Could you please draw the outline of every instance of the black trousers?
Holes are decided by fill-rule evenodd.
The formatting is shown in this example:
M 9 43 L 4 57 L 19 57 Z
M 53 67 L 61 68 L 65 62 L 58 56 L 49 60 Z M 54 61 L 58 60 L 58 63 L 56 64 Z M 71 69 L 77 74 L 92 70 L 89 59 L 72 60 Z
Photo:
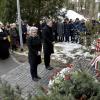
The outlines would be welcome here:
M 23 40 L 24 45 L 26 42 L 26 34 L 22 33 L 24 34 L 22 34 Z
M 44 54 L 44 59 L 45 67 L 51 66 L 50 65 L 50 58 L 51 54 Z
M 65 42 L 69 42 L 69 35 L 67 34 L 65 34 Z
M 71 42 L 75 42 L 75 35 L 73 34 L 69 35 L 71 36 Z
M 4 60 L 5 59 L 6 59 L 10 56 L 9 49 L 5 48 L 7 49 L 4 49 L 0 48 L 1 49 L 0 52 L 0 59 Z
M 58 40 L 59 42 L 63 42 L 64 40 L 64 36 L 58 36 Z
M 31 76 L 32 78 L 37 77 L 37 68 L 38 64 L 35 62 L 33 60 L 30 56 L 29 58 L 30 70 Z
M 58 35 L 57 32 L 55 32 L 54 37 L 54 41 L 57 42 L 59 40 L 57 39 Z

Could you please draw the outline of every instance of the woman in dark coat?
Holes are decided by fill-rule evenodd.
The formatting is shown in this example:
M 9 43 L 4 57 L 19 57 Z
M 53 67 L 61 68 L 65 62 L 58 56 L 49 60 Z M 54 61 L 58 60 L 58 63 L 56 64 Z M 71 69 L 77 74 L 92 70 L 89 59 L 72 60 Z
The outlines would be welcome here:
M 4 29 L 0 28 L 0 59 L 4 59 L 8 58 L 10 54 L 9 55 L 9 50 L 10 44 L 8 40 L 8 35 L 5 30 L 4 32 Z
M 64 40 L 64 22 L 63 24 L 60 20 L 57 24 L 57 30 L 58 38 L 59 42 L 63 42 Z
M 42 35 L 43 39 L 43 43 L 44 57 L 44 61 L 46 69 L 50 70 L 54 69 L 50 66 L 50 57 L 53 52 L 54 54 L 53 41 L 54 40 L 53 37 L 52 28 L 52 24 L 53 24 L 51 20 L 49 20 L 48 19 L 47 24 L 43 29 Z
M 10 34 L 11 42 L 11 46 L 12 50 L 15 50 L 16 51 L 19 45 L 19 36 L 17 28 L 15 23 L 11 24 Z
M 39 63 L 40 65 L 41 61 L 41 54 L 40 56 L 41 48 L 41 41 L 38 35 L 37 34 L 38 29 L 35 27 L 31 27 L 30 30 L 30 36 L 28 38 L 27 42 L 29 51 L 28 56 L 29 63 L 30 65 L 30 69 L 32 80 L 37 81 L 40 79 L 42 79 L 38 76 L 37 71 L 37 67 Z

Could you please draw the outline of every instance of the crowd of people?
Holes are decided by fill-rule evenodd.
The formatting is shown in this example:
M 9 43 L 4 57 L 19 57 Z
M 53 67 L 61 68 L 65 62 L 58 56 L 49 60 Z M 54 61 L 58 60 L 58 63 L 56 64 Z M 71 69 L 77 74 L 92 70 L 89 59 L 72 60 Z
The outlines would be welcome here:
M 83 20 L 80 21 L 77 17 L 75 21 L 70 20 L 67 18 L 63 20 L 65 21 L 63 22 L 60 21 L 56 22 L 56 30 L 54 31 L 55 33 L 55 40 L 60 42 L 64 41 L 67 42 L 71 41 L 72 42 L 78 42 L 78 40 L 79 32 L 86 31 L 85 21 Z
M 63 22 L 60 20 L 53 20 L 49 19 L 41 21 L 40 22 L 39 24 L 34 24 L 30 25 L 26 23 L 23 22 L 22 25 L 22 33 L 23 43 L 27 44 L 29 53 L 28 54 L 28 58 L 30 66 L 30 71 L 32 79 L 32 80 L 37 81 L 40 79 L 41 79 L 38 75 L 37 71 L 37 67 L 41 62 L 41 51 L 43 45 L 44 58 L 44 62 L 45 66 L 46 69 L 51 70 L 54 68 L 50 66 L 50 57 L 53 52 L 54 54 L 54 49 L 53 42 L 72 42 L 79 43 L 80 41 L 80 36 L 81 32 L 87 32 L 87 27 L 86 29 L 85 21 L 83 20 L 79 20 L 77 17 L 75 21 L 74 21 L 70 19 L 70 21 L 67 17 Z M 0 24 L 0 59 L 5 59 L 9 57 L 10 53 L 9 54 L 9 49 L 14 50 L 16 51 L 19 47 L 19 40 L 18 25 L 15 23 L 11 24 L 7 23 L 6 25 Z M 93 23 L 94 25 L 94 22 Z
M 66 20 L 65 18 L 63 23 L 61 20 L 52 20 L 53 24 L 52 28 L 53 36 L 53 40 L 56 42 L 63 42 L 63 41 L 67 42 L 71 41 L 72 42 L 78 42 L 79 40 L 78 41 L 79 37 L 78 39 L 79 35 L 79 31 L 86 31 L 85 23 L 84 20 L 81 21 L 77 18 L 74 23 L 73 21 L 68 19 L 67 17 Z M 6 25 L 2 24 L 0 24 L 0 50 L 1 50 L 0 53 L 0 58 L 3 59 L 8 58 L 9 56 L 9 49 L 13 50 L 17 50 L 19 46 L 19 38 L 18 25 L 16 23 L 12 23 L 12 24 L 7 23 Z M 38 33 L 42 41 L 43 35 L 43 29 L 46 25 L 46 21 L 45 20 L 41 20 L 39 24 L 32 24 L 31 26 L 24 22 L 22 24 L 22 31 L 23 43 L 26 43 L 27 37 L 30 30 L 30 27 L 33 26 L 37 27 L 38 29 Z
M 40 79 L 41 79 L 38 75 L 37 71 L 37 67 L 41 62 L 41 48 L 43 44 L 43 48 L 44 60 L 45 67 L 47 70 L 51 70 L 54 68 L 50 66 L 50 57 L 53 52 L 54 54 L 54 47 L 53 43 L 54 41 L 57 42 L 63 42 L 63 41 L 67 42 L 72 41 L 70 42 L 78 42 L 78 40 L 76 41 L 75 38 L 76 30 L 79 31 L 83 31 L 85 32 L 86 30 L 85 23 L 82 19 L 82 21 L 79 21 L 78 17 L 74 23 L 71 19 L 70 22 L 68 18 L 67 17 L 64 21 L 64 22 L 59 21 L 59 22 L 54 21 L 56 20 L 46 20 L 46 22 L 41 22 L 39 26 L 38 25 L 38 29 L 35 25 L 30 28 L 29 35 L 27 39 L 28 40 L 27 44 L 28 42 L 28 50 L 29 48 L 28 58 L 30 66 L 30 71 L 32 79 L 32 80 L 37 81 Z M 76 35 L 78 36 L 80 34 Z M 78 33 L 80 32 L 76 32 Z
M 34 25 L 30 26 L 25 24 L 26 23 L 22 24 L 22 31 L 23 43 L 26 43 L 26 39 L 27 41 L 28 51 L 29 51 L 28 55 L 28 59 L 30 66 L 30 71 L 32 79 L 32 80 L 37 81 L 40 79 L 42 79 L 38 76 L 37 71 L 37 67 L 39 63 L 40 65 L 41 61 L 41 49 L 43 44 L 44 58 L 44 60 L 46 69 L 50 70 L 54 69 L 50 66 L 50 57 L 53 52 L 54 52 L 53 44 L 54 38 L 53 40 L 52 27 L 53 24 L 51 20 L 48 20 L 46 24 L 44 26 L 42 30 L 39 30 L 39 26 L 38 28 Z M 0 24 L 0 59 L 4 59 L 8 58 L 10 54 L 9 53 L 9 49 L 16 50 L 19 46 L 19 36 L 17 26 L 15 23 L 11 24 L 8 24 L 8 22 L 5 26 L 2 24 Z
M 10 53 L 9 54 L 9 49 L 13 50 L 17 50 L 19 47 L 19 36 L 17 24 L 15 23 L 10 24 L 8 23 L 5 25 L 1 23 L 0 24 L 0 59 L 5 59 L 9 57 Z M 23 42 L 26 43 L 26 36 L 27 32 L 26 25 L 23 24 L 22 26 L 23 36 Z

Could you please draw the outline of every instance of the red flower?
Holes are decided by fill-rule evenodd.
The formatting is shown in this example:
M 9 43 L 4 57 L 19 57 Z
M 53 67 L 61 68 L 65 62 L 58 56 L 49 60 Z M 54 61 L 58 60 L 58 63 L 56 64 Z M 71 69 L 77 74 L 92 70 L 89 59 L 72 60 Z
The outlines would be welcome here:
M 51 75 L 47 78 L 50 80 L 53 80 L 53 75 Z
M 65 79 L 64 77 L 65 80 L 70 80 L 70 75 L 65 75 Z
M 54 76 L 55 76 L 62 70 L 60 69 L 55 69 L 53 72 Z

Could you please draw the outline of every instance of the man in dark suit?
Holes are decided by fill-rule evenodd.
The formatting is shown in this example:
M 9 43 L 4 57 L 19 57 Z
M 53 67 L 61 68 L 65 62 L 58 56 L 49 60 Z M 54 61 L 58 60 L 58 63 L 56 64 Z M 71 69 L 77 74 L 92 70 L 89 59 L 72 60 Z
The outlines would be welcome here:
M 27 24 L 24 22 L 22 25 L 22 34 L 23 42 L 25 45 L 26 41 L 27 31 Z
M 53 48 L 54 50 L 53 45 L 53 38 L 52 25 L 52 23 L 53 25 L 52 20 L 47 20 L 47 24 L 46 25 L 43 29 L 42 35 L 43 37 L 43 45 L 44 57 L 44 61 L 46 69 L 50 70 L 54 69 L 50 66 L 50 57 L 53 52 L 54 54 L 54 52 Z

